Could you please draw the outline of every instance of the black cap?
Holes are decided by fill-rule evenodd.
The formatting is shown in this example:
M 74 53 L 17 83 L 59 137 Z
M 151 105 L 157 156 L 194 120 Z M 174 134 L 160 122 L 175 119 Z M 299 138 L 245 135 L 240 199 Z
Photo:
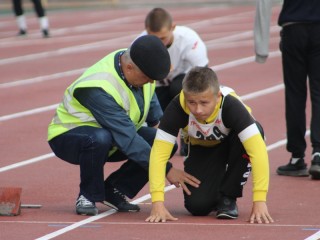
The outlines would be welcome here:
M 171 65 L 170 57 L 167 49 L 159 38 L 153 35 L 145 35 L 136 39 L 132 44 L 130 48 L 130 56 L 133 61 L 145 75 L 154 80 L 162 80 L 167 77 L 169 73 Z

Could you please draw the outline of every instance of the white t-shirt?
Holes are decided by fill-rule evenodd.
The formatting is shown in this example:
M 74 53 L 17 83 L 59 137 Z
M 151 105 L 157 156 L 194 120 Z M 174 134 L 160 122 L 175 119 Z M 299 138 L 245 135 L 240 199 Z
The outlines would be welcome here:
M 192 67 L 197 66 L 206 66 L 209 62 L 207 54 L 207 49 L 204 43 L 196 32 L 188 27 L 184 26 L 176 26 L 173 32 L 174 38 L 173 42 L 168 49 L 170 55 L 171 63 L 171 70 L 167 78 L 163 82 L 157 81 L 157 86 L 164 86 L 170 84 L 171 80 L 180 74 L 188 72 Z M 141 35 L 145 35 L 148 33 L 144 30 Z

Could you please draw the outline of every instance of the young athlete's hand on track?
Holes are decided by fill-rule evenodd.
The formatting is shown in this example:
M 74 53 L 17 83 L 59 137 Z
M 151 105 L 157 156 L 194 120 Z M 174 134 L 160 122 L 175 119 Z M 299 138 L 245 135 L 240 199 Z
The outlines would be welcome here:
M 253 202 L 253 205 L 251 215 L 249 221 L 250 223 L 254 223 L 256 222 L 260 224 L 263 223 L 272 223 L 274 222 L 272 218 L 268 212 L 268 208 L 267 207 L 266 202 L 260 201 L 256 201 L 258 202 Z
M 200 183 L 200 180 L 182 170 L 172 167 L 168 173 L 167 176 L 168 181 L 172 184 L 173 184 L 178 188 L 181 186 L 186 193 L 186 194 L 191 195 L 191 193 L 185 183 L 186 183 L 194 187 L 198 188 Z
M 178 220 L 178 218 L 173 217 L 165 207 L 163 202 L 157 201 L 159 202 L 153 202 L 152 205 L 152 209 L 150 215 L 145 221 L 147 222 L 156 223 L 160 222 L 173 221 Z

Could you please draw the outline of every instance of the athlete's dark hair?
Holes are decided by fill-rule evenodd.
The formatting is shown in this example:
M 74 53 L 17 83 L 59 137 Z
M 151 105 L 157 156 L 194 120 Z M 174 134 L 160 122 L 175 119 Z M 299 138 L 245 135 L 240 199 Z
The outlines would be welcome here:
M 186 93 L 200 93 L 205 91 L 210 88 L 212 89 L 214 94 L 218 94 L 220 89 L 220 85 L 216 74 L 211 68 L 207 67 L 193 67 L 186 75 L 183 80 L 182 85 L 183 91 Z
M 153 32 L 158 32 L 164 27 L 166 27 L 171 28 L 172 24 L 172 18 L 171 16 L 165 9 L 161 8 L 153 8 L 147 15 L 145 21 L 145 28 L 148 29 Z

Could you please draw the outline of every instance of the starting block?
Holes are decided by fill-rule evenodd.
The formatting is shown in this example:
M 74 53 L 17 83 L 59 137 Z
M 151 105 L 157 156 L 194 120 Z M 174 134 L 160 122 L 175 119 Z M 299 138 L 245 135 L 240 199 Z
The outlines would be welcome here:
M 16 216 L 20 214 L 21 210 L 21 196 L 22 188 L 18 187 L 0 187 L 0 216 Z
M 20 215 L 22 207 L 23 208 L 41 208 L 42 206 L 43 205 L 35 204 L 21 204 L 21 198 L 22 188 L 18 187 L 0 187 L 0 216 L 15 216 Z

